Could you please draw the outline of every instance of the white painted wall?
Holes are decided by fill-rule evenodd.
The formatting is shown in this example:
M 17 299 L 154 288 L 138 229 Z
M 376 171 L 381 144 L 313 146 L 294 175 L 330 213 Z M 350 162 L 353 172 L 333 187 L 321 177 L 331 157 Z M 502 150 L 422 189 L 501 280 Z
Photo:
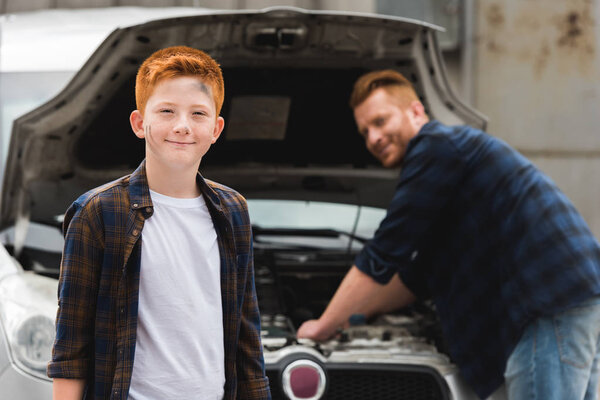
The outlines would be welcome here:
M 504 139 L 531 159 L 543 170 L 549 174 L 574 202 L 596 235 L 600 236 L 600 0 L 481 0 L 476 2 L 476 53 L 474 69 L 475 106 L 490 118 L 489 132 Z

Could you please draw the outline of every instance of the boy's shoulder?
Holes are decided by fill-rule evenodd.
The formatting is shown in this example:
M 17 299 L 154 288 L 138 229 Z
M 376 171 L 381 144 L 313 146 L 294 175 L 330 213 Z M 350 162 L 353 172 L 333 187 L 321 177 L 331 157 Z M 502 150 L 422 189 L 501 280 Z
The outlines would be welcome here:
M 104 203 L 108 202 L 113 203 L 123 201 L 129 202 L 129 196 L 122 196 L 127 193 L 129 185 L 131 174 L 129 174 L 89 190 L 81 195 L 75 200 L 74 205 L 76 205 L 83 208 L 92 204 L 93 203 Z
M 209 179 L 204 178 L 205 183 L 217 194 L 223 206 L 228 207 L 239 207 L 247 209 L 247 205 L 246 200 L 243 195 L 231 188 L 227 186 Z
M 124 220 L 123 215 L 131 209 L 129 190 L 130 184 L 131 174 L 130 174 L 89 190 L 77 198 L 66 211 L 64 215 L 63 226 L 63 233 L 66 234 L 69 227 L 77 215 L 79 216 L 78 221 L 90 224 L 89 228 L 94 228 L 98 233 L 102 230 L 104 225 L 107 221 L 111 224 Z M 107 214 L 111 217 L 106 218 Z

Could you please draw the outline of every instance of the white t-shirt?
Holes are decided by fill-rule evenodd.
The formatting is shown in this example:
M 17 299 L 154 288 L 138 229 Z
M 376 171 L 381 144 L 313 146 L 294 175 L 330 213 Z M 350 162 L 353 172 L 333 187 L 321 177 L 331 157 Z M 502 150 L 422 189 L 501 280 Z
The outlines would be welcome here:
M 225 380 L 224 367 L 223 325 L 220 274 L 220 258 L 215 228 L 203 197 L 188 199 L 173 198 L 150 191 L 155 213 L 145 221 L 142 233 L 142 246 L 137 338 L 129 398 L 134 400 L 165 399 L 219 399 L 223 397 Z

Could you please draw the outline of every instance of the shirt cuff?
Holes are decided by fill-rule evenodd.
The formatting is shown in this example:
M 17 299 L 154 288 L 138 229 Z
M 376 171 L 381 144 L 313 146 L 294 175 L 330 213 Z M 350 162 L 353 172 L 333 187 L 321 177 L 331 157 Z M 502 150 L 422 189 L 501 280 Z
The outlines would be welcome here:
M 377 282 L 381 284 L 387 284 L 393 275 L 398 272 L 398 266 L 385 261 L 378 257 L 370 250 L 368 246 L 365 246 L 361 252 L 357 256 L 355 260 L 355 264 L 357 268 L 368 275 Z
M 418 298 L 427 298 L 430 296 L 425 277 L 419 266 L 412 263 L 406 266 L 400 266 L 394 263 L 386 262 L 379 257 L 366 246 L 357 256 L 355 260 L 355 264 L 357 268 L 368 275 L 377 282 L 381 284 L 387 284 L 394 274 L 398 273 L 403 284 Z
M 237 399 L 260 400 L 270 400 L 271 397 L 268 378 L 264 377 L 265 378 L 248 379 L 250 380 L 240 381 L 238 382 L 237 395 Z
M 88 377 L 88 370 L 89 360 L 85 359 L 81 359 L 77 360 L 57 361 L 52 361 L 48 363 L 47 368 L 47 376 L 51 378 L 61 378 L 80 379 L 84 379 Z

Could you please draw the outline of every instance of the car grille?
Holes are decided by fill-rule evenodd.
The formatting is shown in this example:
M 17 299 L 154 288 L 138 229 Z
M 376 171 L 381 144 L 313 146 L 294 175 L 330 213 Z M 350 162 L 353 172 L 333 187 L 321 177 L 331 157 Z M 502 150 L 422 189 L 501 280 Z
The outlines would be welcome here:
M 392 400 L 438 400 L 449 399 L 448 390 L 444 382 L 430 371 L 411 371 L 387 369 L 383 370 L 362 369 L 327 369 L 328 387 L 323 399 L 334 400 L 357 400 L 361 399 Z M 278 370 L 266 371 L 269 378 L 273 400 L 286 399 L 281 388 L 281 383 Z

